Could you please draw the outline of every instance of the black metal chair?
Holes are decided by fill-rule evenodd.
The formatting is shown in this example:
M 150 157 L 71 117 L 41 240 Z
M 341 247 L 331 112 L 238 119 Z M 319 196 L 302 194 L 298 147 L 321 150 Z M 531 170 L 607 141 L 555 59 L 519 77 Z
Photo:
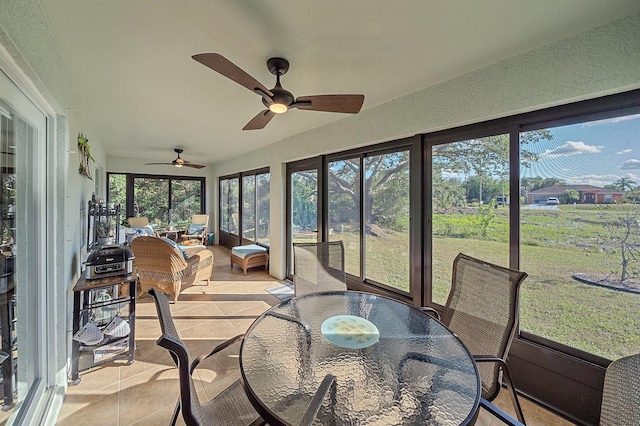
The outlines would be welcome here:
M 246 395 L 238 379 L 213 399 L 202 403 L 196 393 L 192 376 L 193 372 L 199 363 L 244 338 L 242 334 L 218 345 L 210 352 L 201 355 L 190 364 L 188 350 L 179 337 L 171 315 L 169 302 L 165 294 L 152 288 L 148 292 L 154 299 L 163 335 L 158 339 L 157 344 L 169 351 L 179 371 L 180 391 L 180 396 L 171 420 L 171 425 L 175 424 L 181 410 L 186 425 L 260 425 L 265 423 L 255 410 Z
M 517 329 L 519 313 L 519 287 L 526 277 L 526 273 L 492 264 L 460 253 L 454 260 L 451 289 L 440 320 L 461 339 L 479 364 L 478 368 L 482 383 L 482 397 L 485 402 L 489 402 L 496 398 L 501 388 L 500 371 L 510 392 L 511 398 L 519 421 L 524 424 L 524 418 L 506 361 L 512 340 Z M 426 310 L 436 311 L 430 308 L 422 308 Z
M 331 242 L 305 243 L 293 243 L 294 255 L 294 292 L 295 296 L 300 296 L 316 292 L 329 291 L 342 291 L 347 290 L 345 269 L 344 248 L 342 241 L 335 241 Z

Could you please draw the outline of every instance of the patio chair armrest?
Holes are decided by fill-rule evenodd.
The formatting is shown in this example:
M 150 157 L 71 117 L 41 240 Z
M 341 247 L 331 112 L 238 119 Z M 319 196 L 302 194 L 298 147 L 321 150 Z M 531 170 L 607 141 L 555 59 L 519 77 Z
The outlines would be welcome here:
M 441 317 L 439 312 L 435 309 L 430 307 L 419 307 L 419 310 L 426 313 L 430 315 L 432 313 L 436 315 L 438 321 L 441 321 Z
M 485 355 L 473 355 L 475 362 L 494 362 L 499 364 L 502 370 L 503 374 L 503 378 L 506 383 L 507 387 L 509 391 L 512 402 L 516 411 L 517 416 L 520 423 L 516 424 L 525 424 L 524 415 L 516 394 L 515 386 L 514 386 L 508 366 L 505 360 L 501 358 L 493 356 Z
M 240 334 L 218 345 L 209 352 L 208 353 L 204 353 L 197 357 L 192 363 L 190 367 L 190 374 L 192 374 L 195 369 L 202 361 L 228 347 L 240 340 L 244 339 L 244 334 Z
M 480 406 L 488 411 L 504 423 L 508 425 L 515 426 L 524 426 L 524 424 L 518 421 L 484 398 L 480 398 Z
M 335 384 L 336 377 L 328 373 L 324 378 L 315 394 L 314 395 L 311 401 L 298 425 L 301 426 L 311 425 L 321 406 L 324 399 L 330 391 L 335 388 L 334 384 Z

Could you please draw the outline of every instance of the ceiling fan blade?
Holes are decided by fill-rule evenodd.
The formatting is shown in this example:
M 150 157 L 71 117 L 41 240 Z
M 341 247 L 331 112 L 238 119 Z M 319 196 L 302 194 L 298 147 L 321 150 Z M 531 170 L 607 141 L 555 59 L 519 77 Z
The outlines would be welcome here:
M 183 166 L 188 167 L 194 168 L 196 169 L 200 169 L 206 167 L 203 165 L 196 164 L 190 163 L 186 163 L 188 164 L 183 164 Z
M 252 119 L 246 124 L 242 130 L 255 130 L 264 128 L 275 115 L 276 114 L 267 108 L 259 113 Z
M 315 95 L 298 97 L 295 103 L 290 106 L 290 108 L 296 108 L 306 110 L 345 113 L 349 113 L 354 114 L 359 112 L 364 102 L 364 95 L 358 94 L 346 94 L 344 95 Z
M 255 91 L 258 90 L 271 97 L 273 97 L 273 93 L 267 88 L 243 70 L 218 53 L 204 53 L 202 54 L 197 54 L 192 56 L 193 59 L 241 85 L 253 92 L 263 96 L 262 94 Z

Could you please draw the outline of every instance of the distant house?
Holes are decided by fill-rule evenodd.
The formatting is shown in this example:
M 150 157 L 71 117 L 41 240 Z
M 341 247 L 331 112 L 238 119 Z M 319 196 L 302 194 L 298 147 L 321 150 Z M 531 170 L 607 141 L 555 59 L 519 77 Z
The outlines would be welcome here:
M 527 204 L 545 203 L 549 197 L 556 197 L 560 199 L 562 194 L 569 190 L 577 190 L 580 195 L 579 204 L 606 204 L 618 202 L 623 202 L 625 193 L 620 191 L 598 187 L 591 185 L 559 185 L 550 187 L 539 189 L 526 193 Z

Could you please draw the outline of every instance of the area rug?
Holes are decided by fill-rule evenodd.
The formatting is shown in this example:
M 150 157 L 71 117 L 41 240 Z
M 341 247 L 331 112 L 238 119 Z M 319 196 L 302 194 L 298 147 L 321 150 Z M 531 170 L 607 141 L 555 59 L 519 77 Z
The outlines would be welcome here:
M 277 286 L 270 288 L 266 289 L 266 291 L 283 301 L 290 299 L 294 295 L 293 284 L 291 283 L 284 283 Z

